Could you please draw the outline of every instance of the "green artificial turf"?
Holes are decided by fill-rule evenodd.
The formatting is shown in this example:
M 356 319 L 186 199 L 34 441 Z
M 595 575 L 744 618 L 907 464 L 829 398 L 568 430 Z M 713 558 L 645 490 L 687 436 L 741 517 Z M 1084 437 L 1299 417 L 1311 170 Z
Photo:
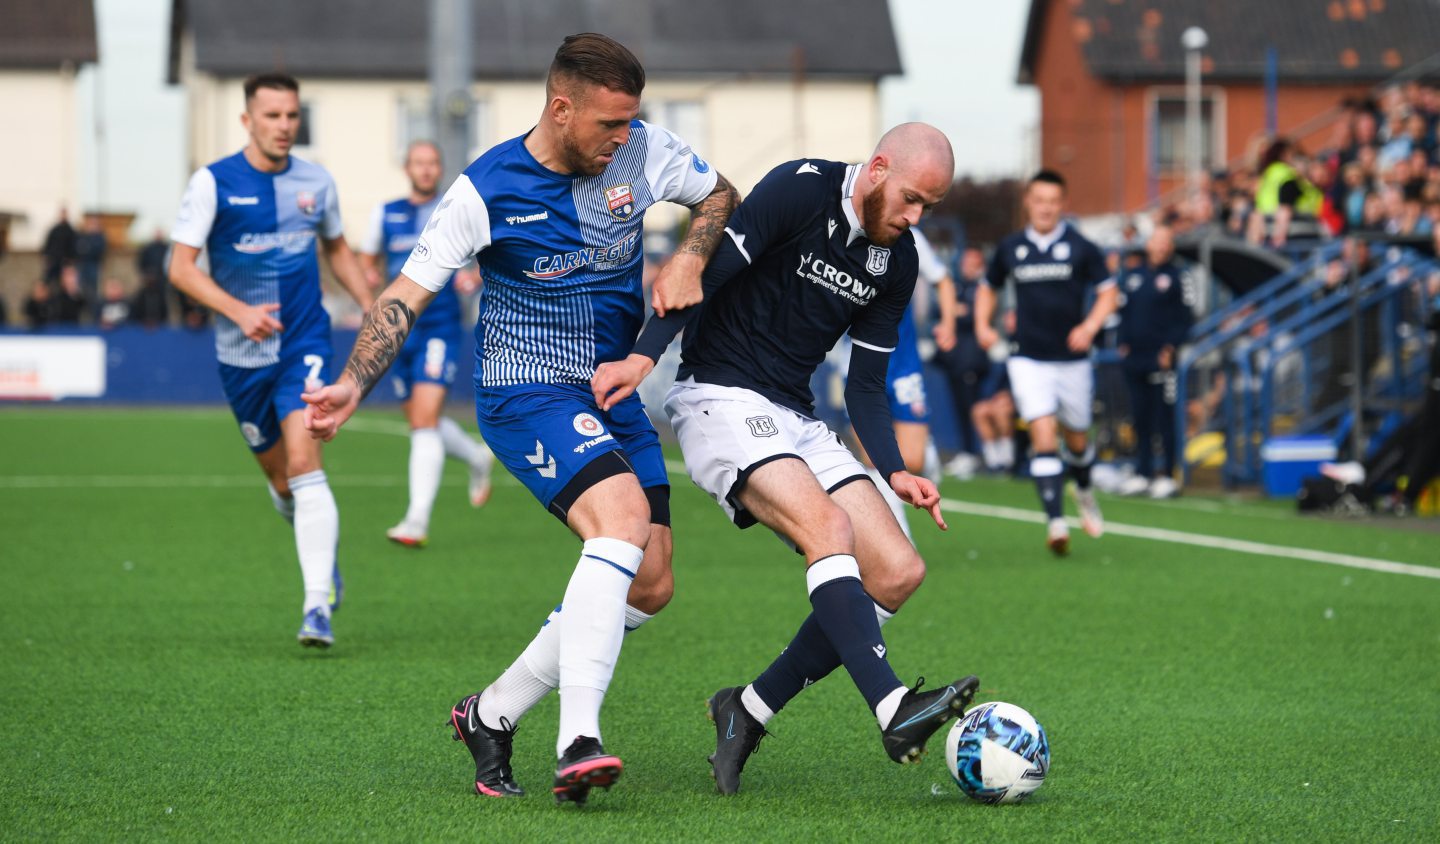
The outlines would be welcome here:
M 996 808 L 967 802 L 947 778 L 938 735 L 922 765 L 902 769 L 885 758 L 872 717 L 842 671 L 806 692 L 775 720 L 734 799 L 715 796 L 706 759 L 715 738 L 702 704 L 716 688 L 748 681 L 782 648 L 808 609 L 799 560 L 761 528 L 741 533 L 682 475 L 674 475 L 676 600 L 628 640 L 603 712 L 606 746 L 626 760 L 625 777 L 582 809 L 555 806 L 548 794 L 558 705 L 552 696 L 524 719 L 516 742 L 515 775 L 531 796 L 505 803 L 474 796 L 470 755 L 450 738 L 449 707 L 505 669 L 561 596 L 579 545 L 504 473 L 488 507 L 471 511 L 460 466 L 449 466 L 425 551 L 389 545 L 383 531 L 404 513 L 407 441 L 397 414 L 365 413 L 327 449 L 327 470 L 340 507 L 347 602 L 335 617 L 336 647 L 325 653 L 296 646 L 301 589 L 290 528 L 273 512 L 261 478 L 225 410 L 0 410 L 0 574 L 0 839 L 13 839 L 841 841 L 962 840 L 1436 840 L 1440 835 L 1440 581 L 1123 536 L 1077 537 L 1068 560 L 1049 557 L 1040 525 L 950 513 L 948 535 L 913 518 L 929 579 L 885 632 L 896 671 L 938 683 L 976 672 L 985 698 L 1027 707 L 1046 728 L 1054 755 L 1049 779 L 1028 804 Z M 1102 498 L 1110 521 L 1440 567 L 1440 538 L 1384 525 L 1303 520 L 1282 505 L 1190 496 L 1168 504 Z M 1031 486 L 989 479 L 944 487 L 953 500 L 1034 509 Z

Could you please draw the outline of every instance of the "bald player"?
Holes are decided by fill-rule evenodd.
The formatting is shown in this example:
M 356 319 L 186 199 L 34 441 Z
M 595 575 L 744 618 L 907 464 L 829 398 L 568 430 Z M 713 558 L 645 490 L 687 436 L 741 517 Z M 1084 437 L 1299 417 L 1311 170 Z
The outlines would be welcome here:
M 860 462 L 814 414 L 809 379 L 827 352 L 848 330 L 853 342 L 845 401 L 859 440 L 886 482 L 906 504 L 927 510 L 944 530 L 935 484 L 907 471 L 896 441 L 886 389 L 887 365 L 916 282 L 918 262 L 911 227 L 946 194 L 953 176 L 953 153 L 944 135 L 926 124 L 908 123 L 891 129 L 863 165 L 808 159 L 786 162 L 770 172 L 731 216 L 726 234 L 702 278 L 703 304 L 697 315 L 674 311 L 649 323 L 628 359 L 598 366 L 592 385 L 601 408 L 615 404 L 633 391 L 687 320 L 680 372 L 665 404 L 693 481 L 712 497 L 740 529 L 763 523 L 804 556 L 811 612 L 781 655 L 750 684 L 720 689 L 708 703 L 717 728 L 717 752 L 710 758 L 718 790 L 727 795 L 738 791 L 741 771 L 775 713 L 807 686 L 844 665 L 876 720 L 887 755 L 900 764 L 917 761 L 929 737 L 969 703 L 979 683 L 973 675 L 927 692 L 906 688 L 891 667 L 880 628 L 920 585 L 926 568 Z

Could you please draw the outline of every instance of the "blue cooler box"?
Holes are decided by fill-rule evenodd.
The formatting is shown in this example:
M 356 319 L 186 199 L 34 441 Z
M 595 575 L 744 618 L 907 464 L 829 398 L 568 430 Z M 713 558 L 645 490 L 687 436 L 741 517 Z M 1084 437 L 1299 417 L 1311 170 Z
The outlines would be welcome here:
M 1275 437 L 1264 441 L 1261 450 L 1263 483 L 1267 496 L 1281 498 L 1295 496 L 1304 477 L 1319 475 L 1320 463 L 1335 461 L 1337 454 L 1336 446 L 1328 436 L 1307 436 Z

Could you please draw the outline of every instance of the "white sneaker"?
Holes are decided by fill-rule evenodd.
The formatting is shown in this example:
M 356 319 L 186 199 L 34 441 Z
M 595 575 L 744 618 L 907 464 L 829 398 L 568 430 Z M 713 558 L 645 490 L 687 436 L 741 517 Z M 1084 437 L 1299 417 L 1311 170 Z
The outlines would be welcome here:
M 1178 495 L 1179 489 L 1178 485 L 1171 477 L 1165 476 L 1161 476 L 1154 479 L 1149 485 L 1148 494 L 1151 499 L 1165 499 L 1174 497 Z
M 1100 538 L 1104 532 L 1104 526 L 1103 517 L 1092 490 L 1087 489 L 1083 490 L 1078 487 L 1073 487 L 1074 498 L 1079 512 L 1083 529 L 1087 535 L 1093 538 Z
M 1151 485 L 1148 479 L 1138 475 L 1133 475 L 1120 483 L 1116 489 L 1116 493 L 1122 496 L 1137 496 L 1145 493 L 1150 489 Z
M 1047 533 L 1047 546 L 1057 556 L 1063 557 L 1068 554 L 1070 537 L 1068 526 L 1063 518 L 1051 519 L 1048 524 Z
M 979 460 L 974 455 L 962 452 L 950 460 L 944 467 L 946 473 L 962 481 L 969 480 L 973 478 L 979 466 Z
M 1338 463 L 1324 462 L 1319 467 L 1320 473 L 1324 476 L 1342 483 L 1355 484 L 1360 484 L 1364 483 L 1366 475 L 1363 465 L 1359 462 L 1349 461 L 1351 462 Z
M 486 504 L 491 494 L 492 489 L 491 472 L 494 460 L 494 454 L 488 447 L 481 445 L 481 459 L 477 462 L 471 464 L 469 490 L 469 496 L 472 507 L 479 508 Z
M 398 544 L 416 548 L 422 548 L 428 543 L 427 526 L 421 525 L 407 521 L 402 521 L 401 523 L 387 530 L 386 535 L 389 540 Z

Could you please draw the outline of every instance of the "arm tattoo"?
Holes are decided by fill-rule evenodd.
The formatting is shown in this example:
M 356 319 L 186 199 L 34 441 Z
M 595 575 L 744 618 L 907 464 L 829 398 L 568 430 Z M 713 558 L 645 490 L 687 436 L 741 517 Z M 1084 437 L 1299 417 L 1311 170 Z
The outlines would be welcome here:
M 366 396 L 391 364 L 403 345 L 416 319 L 415 313 L 402 301 L 391 298 L 381 298 L 367 311 L 345 370 L 355 381 L 361 390 L 362 398 Z
M 719 242 L 729 218 L 738 201 L 738 194 L 723 176 L 717 173 L 716 187 L 708 196 L 692 209 L 692 217 L 688 233 L 675 252 L 697 254 L 707 259 L 712 255 Z

